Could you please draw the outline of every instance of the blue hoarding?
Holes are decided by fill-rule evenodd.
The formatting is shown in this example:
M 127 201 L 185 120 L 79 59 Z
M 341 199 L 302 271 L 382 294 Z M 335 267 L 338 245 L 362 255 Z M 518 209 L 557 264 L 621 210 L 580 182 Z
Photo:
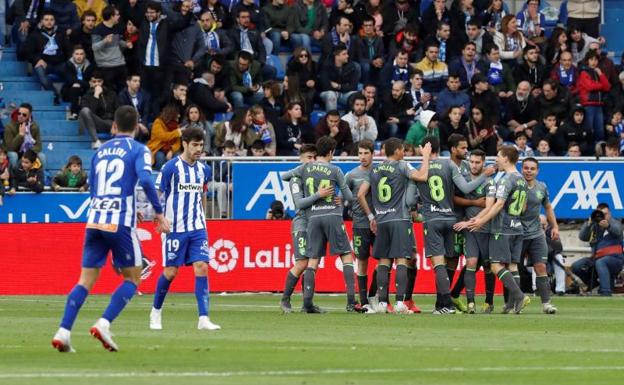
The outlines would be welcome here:
M 4 196 L 4 205 L 0 207 L 0 223 L 53 223 L 86 222 L 88 207 L 90 199 L 88 193 L 79 193 L 45 192 L 40 194 L 26 193 L 20 193 L 13 196 Z
M 539 179 L 547 184 L 550 194 L 550 198 L 558 218 L 573 219 L 588 218 L 592 210 L 601 202 L 609 203 L 615 217 L 624 217 L 624 208 L 622 202 L 624 191 L 624 162 L 592 161 L 569 162 L 565 161 L 541 161 Z M 235 219 L 259 219 L 264 218 L 271 202 L 277 200 L 284 202 L 286 208 L 291 211 L 294 207 L 287 184 L 281 181 L 279 173 L 296 167 L 297 163 L 244 163 L 234 163 L 232 171 L 234 188 L 233 193 L 233 215 Z M 357 166 L 357 162 L 335 162 L 345 173 Z

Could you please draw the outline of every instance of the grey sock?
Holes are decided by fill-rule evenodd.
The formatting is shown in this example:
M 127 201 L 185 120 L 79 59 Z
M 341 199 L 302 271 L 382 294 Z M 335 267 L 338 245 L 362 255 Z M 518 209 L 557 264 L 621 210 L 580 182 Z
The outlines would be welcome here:
M 405 295 L 405 300 L 411 300 L 414 289 L 416 277 L 417 275 L 417 270 L 415 266 L 414 267 L 410 266 L 407 266 L 407 287 Z
M 475 294 L 476 276 L 476 271 L 472 269 L 466 268 L 463 279 L 465 284 L 467 303 L 475 303 Z
M 402 264 L 398 264 L 396 268 L 396 274 L 395 278 L 396 284 L 396 301 L 405 301 L 405 294 L 407 287 L 407 266 Z
M 343 265 L 343 274 L 346 286 L 347 294 L 347 300 L 348 304 L 355 304 L 355 284 L 354 271 L 354 267 L 352 263 L 348 263 Z
M 303 288 L 303 293 L 304 307 L 310 308 L 309 307 L 313 306 L 313 301 L 315 286 L 315 270 L 312 268 L 307 268 L 304 273 Z
M 448 276 L 446 267 L 443 265 L 439 265 L 435 267 L 436 283 L 437 294 L 440 295 L 438 307 L 448 307 L 451 305 L 450 298 L 450 282 Z
M 286 278 L 285 286 L 282 298 L 283 300 L 290 299 L 290 298 L 298 281 L 299 281 L 299 277 L 295 276 L 291 271 L 289 271 Z
M 519 298 L 522 298 L 524 294 L 522 292 L 516 283 L 510 271 L 504 268 L 497 273 L 498 278 L 509 291 L 509 302 Z
M 358 281 L 358 289 L 360 300 L 361 305 L 365 305 L 369 303 L 368 300 L 367 284 L 368 278 L 367 280 L 367 275 L 358 275 L 357 279 Z
M 550 301 L 550 297 L 551 293 L 550 289 L 549 284 L 548 276 L 537 276 L 536 279 L 536 291 L 539 296 L 540 296 L 541 300 L 542 303 L 546 303 Z
M 388 288 L 389 278 L 388 280 L 389 274 L 389 266 L 384 265 L 380 264 L 377 268 L 377 283 L 379 294 L 379 302 L 388 302 Z
M 520 275 L 519 271 L 511 271 L 512 275 L 515 282 L 519 289 L 520 287 L 521 289 L 521 284 Z

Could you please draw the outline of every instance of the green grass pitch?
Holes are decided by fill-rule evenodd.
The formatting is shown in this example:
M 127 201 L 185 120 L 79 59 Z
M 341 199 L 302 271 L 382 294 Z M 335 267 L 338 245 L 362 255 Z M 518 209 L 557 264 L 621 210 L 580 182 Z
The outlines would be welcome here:
M 91 296 L 85 304 L 74 328 L 72 340 L 78 354 L 59 354 L 49 345 L 64 307 L 64 296 L 28 296 L 0 297 L 0 384 L 251 384 L 256 385 L 267 384 L 519 384 L 624 384 L 624 298 L 553 298 L 560 313 L 553 316 L 543 315 L 537 297 L 521 315 L 471 315 L 435 316 L 430 314 L 434 299 L 430 296 L 418 296 L 416 300 L 426 313 L 419 315 L 371 315 L 351 314 L 344 311 L 344 296 L 317 296 L 317 303 L 331 311 L 326 315 L 281 314 L 277 305 L 279 297 L 275 295 L 212 295 L 211 319 L 223 327 L 220 332 L 196 331 L 196 310 L 194 296 L 186 294 L 169 294 L 163 312 L 163 331 L 152 331 L 147 328 L 152 295 L 136 296 L 112 327 L 121 352 L 109 354 L 87 331 L 108 303 L 108 296 Z M 496 311 L 501 310 L 501 298 L 496 298 Z M 293 305 L 300 306 L 300 298 L 293 298 Z

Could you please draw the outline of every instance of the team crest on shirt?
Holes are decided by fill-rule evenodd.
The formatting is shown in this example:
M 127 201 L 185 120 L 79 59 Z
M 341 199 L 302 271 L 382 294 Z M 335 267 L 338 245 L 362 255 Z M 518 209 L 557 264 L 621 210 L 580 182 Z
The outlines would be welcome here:
M 544 196 L 543 195 L 542 191 L 538 191 L 537 190 L 536 195 L 538 199 L 538 200 L 542 200 Z

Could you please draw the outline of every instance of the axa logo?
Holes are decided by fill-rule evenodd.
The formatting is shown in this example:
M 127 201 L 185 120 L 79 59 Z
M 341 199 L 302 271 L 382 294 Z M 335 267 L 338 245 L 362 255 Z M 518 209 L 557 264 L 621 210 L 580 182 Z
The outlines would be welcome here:
M 86 211 L 89 207 L 91 199 L 87 198 L 75 212 L 67 206 L 66 205 L 60 204 L 59 206 L 65 213 L 68 217 L 70 219 L 74 220 L 80 218 Z
M 270 196 L 270 200 L 278 200 L 283 202 L 286 210 L 294 210 L 294 203 L 287 183 L 282 181 L 280 177 L 280 173 L 277 171 L 269 171 L 266 176 L 252 197 L 245 206 L 245 210 L 248 211 L 252 210 L 260 198 L 266 195 Z
M 226 273 L 232 271 L 236 267 L 239 256 L 238 250 L 233 242 L 229 240 L 219 239 L 213 243 L 209 250 L 210 256 L 209 265 L 218 273 Z
M 597 171 L 594 175 L 591 171 L 572 171 L 552 202 L 553 207 L 556 207 L 559 202 L 568 194 L 576 195 L 577 199 L 571 209 L 573 210 L 580 209 L 588 209 L 595 208 L 599 202 L 598 195 L 610 195 L 613 204 L 613 208 L 620 210 L 623 208 L 622 202 L 616 181 L 614 171 Z

